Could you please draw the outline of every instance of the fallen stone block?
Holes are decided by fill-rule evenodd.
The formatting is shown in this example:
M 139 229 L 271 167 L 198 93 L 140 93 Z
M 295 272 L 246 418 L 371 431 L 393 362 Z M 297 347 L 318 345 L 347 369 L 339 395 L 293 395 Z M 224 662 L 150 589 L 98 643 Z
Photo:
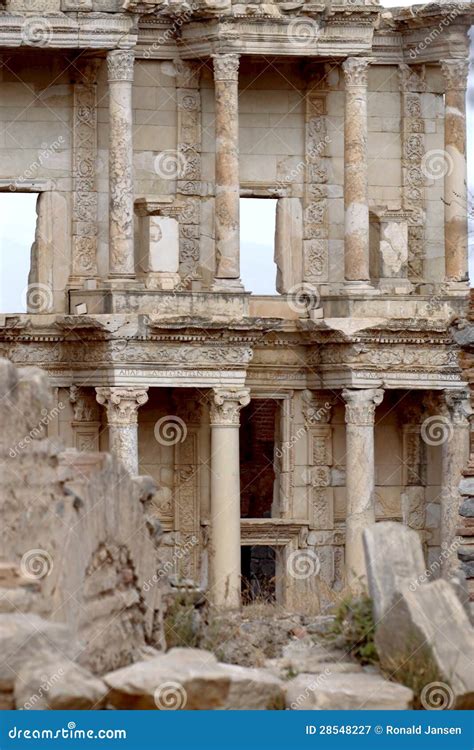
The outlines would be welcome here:
M 47 661 L 52 657 L 60 656 L 72 659 L 80 648 L 71 636 L 70 630 L 64 625 L 53 622 L 47 621 L 36 615 L 30 614 L 1 614 L 0 619 L 0 691 L 8 692 L 13 690 L 15 681 L 19 672 L 24 665 L 37 659 Z
M 427 673 L 427 682 L 440 681 L 446 684 L 452 693 L 452 708 L 466 709 L 474 707 L 474 673 L 469 655 L 474 654 L 474 630 L 471 626 L 467 615 L 453 588 L 447 581 L 439 580 L 413 589 L 406 585 L 394 597 L 389 613 L 378 624 L 375 635 L 375 642 L 382 665 L 393 671 L 398 669 L 398 676 L 402 677 L 402 669 L 409 669 L 420 674 Z
M 283 684 L 278 678 L 262 670 L 219 663 L 211 652 L 195 649 L 175 648 L 164 654 L 105 675 L 104 680 L 110 691 L 108 701 L 114 707 L 120 709 L 153 709 L 164 710 L 267 709 L 284 708 Z
M 374 618 L 377 623 L 389 609 L 395 592 L 405 583 L 417 584 L 425 574 L 426 568 L 420 539 L 418 533 L 399 523 L 393 522 L 380 522 L 370 526 L 364 530 L 363 536 L 369 592 L 373 602 Z
M 94 676 L 90 672 L 71 661 L 66 659 L 52 659 L 46 662 L 35 658 L 33 661 L 23 666 L 16 679 L 14 692 L 16 708 L 27 710 L 88 710 L 102 708 L 109 689 L 102 680 Z
M 286 703 L 287 709 L 294 710 L 406 710 L 412 708 L 413 692 L 409 688 L 386 680 L 380 676 L 362 672 L 349 675 L 337 673 L 315 675 L 311 674 L 300 674 L 288 683 L 286 694 Z

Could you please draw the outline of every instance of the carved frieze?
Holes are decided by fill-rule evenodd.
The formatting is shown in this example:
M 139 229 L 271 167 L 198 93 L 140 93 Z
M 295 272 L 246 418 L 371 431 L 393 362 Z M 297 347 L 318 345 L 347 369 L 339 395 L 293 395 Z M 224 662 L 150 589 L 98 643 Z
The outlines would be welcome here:
M 399 77 L 401 97 L 402 133 L 402 198 L 404 211 L 409 212 L 408 225 L 408 276 L 411 281 L 418 282 L 423 278 L 425 253 L 424 238 L 424 221 L 425 177 L 422 170 L 423 159 L 425 154 L 425 126 L 422 114 L 422 95 L 426 91 L 425 72 L 424 66 L 410 66 L 402 63 L 399 67 Z
M 186 207 L 180 214 L 180 262 L 179 267 L 183 289 L 189 288 L 192 280 L 198 277 L 200 250 L 200 209 L 201 179 L 201 116 L 200 65 L 194 62 L 180 61 L 177 70 L 178 153 L 178 161 L 177 188 L 178 200 Z
M 326 122 L 326 92 L 315 89 L 310 85 L 306 93 L 305 163 L 306 167 L 304 195 L 303 234 L 303 278 L 305 282 L 316 284 L 328 280 L 328 254 L 327 179 L 324 161 L 327 143 Z
M 97 88 L 96 77 L 100 60 L 82 60 L 74 65 L 80 72 L 73 89 L 73 176 L 74 184 L 72 230 L 72 275 L 75 279 L 97 275 L 97 229 L 98 207 L 96 175 L 97 149 Z

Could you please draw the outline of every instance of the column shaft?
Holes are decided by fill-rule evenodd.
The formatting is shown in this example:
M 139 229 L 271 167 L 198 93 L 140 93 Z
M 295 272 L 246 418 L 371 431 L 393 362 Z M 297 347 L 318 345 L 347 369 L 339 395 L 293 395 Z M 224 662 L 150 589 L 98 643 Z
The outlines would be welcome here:
M 231 287 L 240 286 L 240 256 L 239 207 L 240 194 L 239 163 L 238 85 L 239 56 L 234 54 L 214 55 L 216 146 L 215 167 L 216 171 L 215 220 L 216 272 L 216 284 Z
M 359 281 L 366 282 L 370 280 L 369 263 L 369 225 L 368 192 L 367 133 L 367 71 L 370 60 L 366 58 L 347 58 L 343 65 L 345 80 L 344 162 L 345 249 L 345 281 Z
M 369 525 L 375 522 L 375 499 L 374 495 L 375 479 L 374 454 L 374 430 L 375 408 L 383 400 L 383 391 L 378 389 L 357 390 L 344 390 L 342 395 L 346 402 L 346 497 L 347 501 L 346 520 L 346 542 L 345 551 L 346 581 L 355 590 L 362 588 L 366 575 L 362 539 L 362 532 Z
M 247 389 L 221 389 L 217 388 L 213 390 L 210 405 L 211 439 L 211 523 L 212 545 L 211 571 L 212 575 L 212 597 L 215 605 L 228 609 L 240 608 L 241 585 L 240 490 L 239 423 L 240 409 L 249 403 L 250 397 Z
M 96 396 L 99 403 L 106 406 L 109 431 L 109 449 L 122 463 L 132 476 L 138 474 L 138 408 L 148 401 L 147 388 L 139 389 L 135 388 L 105 387 L 96 388 Z
M 459 523 L 459 509 L 460 503 L 459 484 L 469 460 L 470 441 L 469 418 L 471 412 L 469 392 L 461 389 L 454 391 L 445 391 L 445 424 L 442 433 L 443 440 L 442 447 L 442 475 L 440 532 L 442 551 L 442 571 L 444 577 L 450 577 L 455 571 L 458 566 L 457 550 L 455 542 L 456 538 L 456 530 Z
M 134 221 L 133 152 L 132 127 L 133 122 L 132 95 L 134 56 L 133 51 L 113 50 L 107 55 L 109 90 L 109 262 L 109 273 L 111 277 L 126 278 L 134 278 Z
M 445 172 L 444 181 L 445 241 L 445 272 L 447 281 L 463 281 L 467 279 L 467 249 L 468 245 L 466 135 L 466 95 L 467 77 L 469 64 L 467 60 L 443 60 L 440 65 L 446 82 L 445 93 Z

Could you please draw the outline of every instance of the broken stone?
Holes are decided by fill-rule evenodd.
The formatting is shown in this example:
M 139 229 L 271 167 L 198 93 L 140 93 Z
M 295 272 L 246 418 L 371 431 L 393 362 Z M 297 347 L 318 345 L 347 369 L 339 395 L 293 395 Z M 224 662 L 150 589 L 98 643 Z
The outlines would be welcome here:
M 474 517 L 474 497 L 471 497 L 463 501 L 459 509 L 459 514 L 464 517 Z
M 377 623 L 390 608 L 394 593 L 405 583 L 416 584 L 418 579 L 424 574 L 426 567 L 423 555 L 420 538 L 416 532 L 399 523 L 393 522 L 382 522 L 372 525 L 365 529 L 363 535 L 369 592 L 373 602 L 374 618 Z
M 103 706 L 108 690 L 104 682 L 70 660 L 64 659 L 52 659 L 45 661 L 35 659 L 22 667 L 15 682 L 14 692 L 16 708 L 28 710 L 85 710 L 98 709 Z
M 262 670 L 219 663 L 212 652 L 196 649 L 173 648 L 167 653 L 150 660 L 132 665 L 106 675 L 104 681 L 110 689 L 109 703 L 119 709 L 198 710 L 231 709 L 269 709 L 282 708 L 284 704 L 283 685 L 278 678 Z
M 59 656 L 73 658 L 79 650 L 78 644 L 74 641 L 68 628 L 61 624 L 47 621 L 34 614 L 2 614 L 0 618 L 0 691 L 8 692 L 13 690 L 15 681 L 19 672 L 22 667 L 35 659 L 46 661 Z
M 443 681 L 452 692 L 453 708 L 465 709 L 474 707 L 474 671 L 466 655 L 474 653 L 474 631 L 469 622 L 467 615 L 454 590 L 447 581 L 438 580 L 412 590 L 405 584 L 393 599 L 389 613 L 378 624 L 375 635 L 375 641 L 382 665 L 391 670 L 402 670 L 408 659 L 410 671 L 416 669 L 419 675 L 427 674 L 427 683 L 437 680 Z
M 325 673 L 316 676 L 312 674 L 300 674 L 287 684 L 286 701 L 287 709 L 294 710 L 406 710 L 412 708 L 413 694 L 412 690 L 404 686 L 386 680 L 380 676 L 366 673 L 359 673 L 351 674 L 350 678 L 345 674 Z

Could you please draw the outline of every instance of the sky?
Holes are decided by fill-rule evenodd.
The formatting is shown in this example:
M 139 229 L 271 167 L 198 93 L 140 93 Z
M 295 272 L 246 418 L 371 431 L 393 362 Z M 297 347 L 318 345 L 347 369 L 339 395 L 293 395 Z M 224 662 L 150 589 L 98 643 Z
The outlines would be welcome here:
M 36 195 L 16 193 L 0 193 L 0 312 L 20 312 L 25 311 L 26 290 L 30 263 L 30 248 L 34 239 L 36 219 Z M 241 203 L 241 268 L 242 280 L 246 289 L 256 294 L 275 294 L 276 269 L 273 258 L 276 200 L 243 199 Z M 474 154 L 474 72 L 471 68 L 468 101 L 468 154 Z M 384 7 L 405 6 L 413 4 L 408 0 L 385 0 Z M 472 165 L 468 177 L 468 184 L 474 187 L 474 159 L 470 158 L 467 165 Z M 471 278 L 474 279 L 474 245 L 470 249 Z M 474 59 L 474 41 L 471 47 L 471 59 Z M 474 225 L 470 233 L 472 239 L 474 232 Z

